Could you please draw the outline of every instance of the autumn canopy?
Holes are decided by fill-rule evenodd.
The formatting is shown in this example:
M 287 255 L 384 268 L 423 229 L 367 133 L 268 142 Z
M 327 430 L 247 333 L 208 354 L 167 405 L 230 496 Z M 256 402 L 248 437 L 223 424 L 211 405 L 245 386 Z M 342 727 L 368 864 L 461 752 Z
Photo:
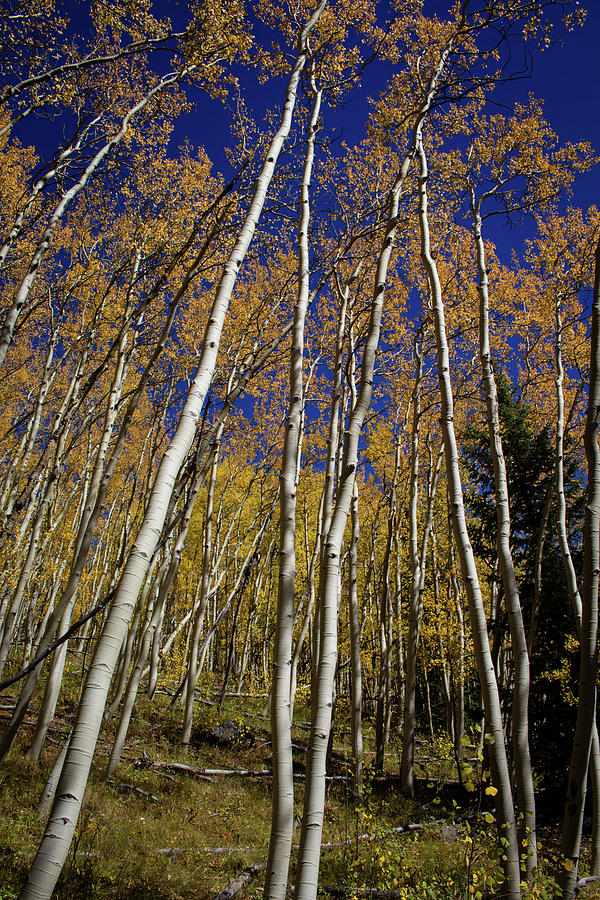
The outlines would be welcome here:
M 232 690 L 261 697 L 272 718 L 272 824 L 264 897 L 282 900 L 293 880 L 298 900 L 316 898 L 332 728 L 341 714 L 348 722 L 353 798 L 363 796 L 366 763 L 379 775 L 390 765 L 389 742 L 400 748 L 399 792 L 414 796 L 416 735 L 422 728 L 446 733 L 461 787 L 476 790 L 463 748 L 478 733 L 482 783 L 496 830 L 500 897 L 538 896 L 538 790 L 559 785 L 565 810 L 554 876 L 568 899 L 583 875 L 600 876 L 600 757 L 596 721 L 600 492 L 600 249 L 600 213 L 572 205 L 572 188 L 598 161 L 591 143 L 567 143 L 554 130 L 542 97 L 510 91 L 547 47 L 578 39 L 586 13 L 572 0 L 463 0 L 431 15 L 420 0 L 288 0 L 284 2 L 101 0 L 81 5 L 55 0 L 0 2 L 0 679 L 9 703 L 0 735 L 0 757 L 6 767 L 18 746 L 45 765 L 48 735 L 68 673 L 79 671 L 76 711 L 48 789 L 46 826 L 21 897 L 50 898 L 71 848 L 99 736 L 110 733 L 109 778 L 119 770 L 137 695 L 168 691 L 180 716 L 180 744 L 193 743 L 199 689 L 221 705 Z M 299 837 L 294 838 L 293 710 L 309 703 L 311 723 Z M 579 871 L 588 773 L 594 789 L 591 857 Z M 372 743 L 363 747 L 364 727 L 375 729 Z

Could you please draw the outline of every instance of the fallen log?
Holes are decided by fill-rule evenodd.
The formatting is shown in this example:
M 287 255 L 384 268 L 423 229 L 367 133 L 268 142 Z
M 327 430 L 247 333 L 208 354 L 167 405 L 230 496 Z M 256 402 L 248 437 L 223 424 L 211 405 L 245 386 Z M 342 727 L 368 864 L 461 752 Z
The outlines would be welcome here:
M 177 762 L 155 761 L 145 755 L 134 761 L 134 766 L 154 769 L 160 771 L 165 770 L 178 773 L 188 774 L 201 779 L 210 781 L 219 776 L 225 777 L 238 776 L 243 777 L 266 778 L 274 777 L 271 769 L 254 770 L 250 769 L 222 769 L 200 768 Z M 340 775 L 325 776 L 327 781 L 349 781 L 352 776 Z M 294 773 L 294 779 L 305 779 L 305 773 Z
M 157 803 L 161 801 L 154 795 L 134 785 L 129 784 L 125 783 L 118 783 L 116 787 L 123 790 L 129 790 L 134 792 Z
M 222 846 L 220 847 L 206 847 L 194 848 L 168 847 L 159 849 L 153 852 L 175 857 L 182 854 L 193 853 L 197 854 L 202 853 L 223 854 L 233 852 L 254 852 L 257 848 L 242 847 L 234 846 Z
M 589 884 L 600 881 L 600 876 L 588 876 L 583 878 L 578 881 L 575 887 L 575 893 L 577 894 L 581 889 L 586 887 Z
M 267 868 L 267 861 L 258 863 L 252 864 L 245 868 L 240 875 L 226 886 L 215 898 L 215 900 L 231 900 L 253 879 L 255 875 Z
M 319 885 L 319 890 L 336 897 L 344 897 L 373 898 L 373 900 L 402 900 L 406 895 L 406 893 L 391 889 L 366 888 L 362 889 L 346 887 L 341 887 L 333 885 Z

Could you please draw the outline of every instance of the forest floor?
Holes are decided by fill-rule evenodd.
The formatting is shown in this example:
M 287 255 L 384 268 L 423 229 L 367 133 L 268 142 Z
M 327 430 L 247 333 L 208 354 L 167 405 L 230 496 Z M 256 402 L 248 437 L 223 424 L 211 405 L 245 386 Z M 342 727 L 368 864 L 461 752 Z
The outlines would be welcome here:
M 55 894 L 56 898 L 104 898 L 165 900 L 214 898 L 250 866 L 257 870 L 238 897 L 259 898 L 268 850 L 271 778 L 261 773 L 272 770 L 269 720 L 261 715 L 264 698 L 228 697 L 222 710 L 205 697 L 198 702 L 192 745 L 183 750 L 180 741 L 182 710 L 170 708 L 170 696 L 159 693 L 151 703 L 143 696 L 136 707 L 121 765 L 111 782 L 104 778 L 115 720 L 102 733 L 72 851 Z M 459 783 L 451 746 L 444 737 L 422 739 L 417 743 L 417 799 L 408 800 L 399 793 L 399 747 L 392 745 L 385 760 L 386 778 L 375 777 L 367 764 L 364 791 L 360 801 L 353 797 L 346 776 L 350 770 L 349 732 L 342 710 L 338 710 L 331 770 L 337 777 L 330 781 L 324 827 L 320 881 L 322 896 L 392 900 L 407 898 L 486 898 L 494 896 L 500 877 L 489 798 L 476 745 L 465 745 L 464 786 Z M 39 798 L 59 747 L 70 726 L 68 711 L 54 721 L 49 741 L 39 763 L 26 760 L 27 732 L 0 771 L 0 900 L 17 897 L 45 826 L 37 811 Z M 552 876 L 557 829 L 550 823 L 541 830 L 542 856 L 539 873 L 527 897 L 555 898 Z M 297 760 L 296 811 L 301 817 L 304 749 L 308 736 L 308 711 L 297 706 L 293 736 Z M 246 770 L 255 774 L 219 774 L 205 770 Z M 6 721 L 11 703 L 4 696 L 0 712 Z M 225 722 L 235 722 L 224 734 L 212 729 Z M 600 897 L 592 884 L 580 896 Z M 367 763 L 373 734 L 366 726 Z

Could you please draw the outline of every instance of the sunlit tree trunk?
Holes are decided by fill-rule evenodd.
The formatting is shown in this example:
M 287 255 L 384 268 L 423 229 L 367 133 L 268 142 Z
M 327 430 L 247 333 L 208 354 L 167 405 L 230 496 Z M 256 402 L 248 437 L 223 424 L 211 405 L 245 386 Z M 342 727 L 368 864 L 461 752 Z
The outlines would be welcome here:
M 389 514 L 387 534 L 381 578 L 380 603 L 380 680 L 376 706 L 376 745 L 375 770 L 383 772 L 386 746 L 389 740 L 391 713 L 392 662 L 393 646 L 393 617 L 394 609 L 390 585 L 391 577 L 391 563 L 394 535 L 396 531 L 397 489 L 400 461 L 400 441 L 398 435 L 394 457 L 394 468 L 389 500 Z
M 419 214 L 423 260 L 429 283 L 433 305 L 442 414 L 441 420 L 454 534 L 468 600 L 475 655 L 485 712 L 486 731 L 493 784 L 497 791 L 495 799 L 498 835 L 503 845 L 502 864 L 506 883 L 504 891 L 506 897 L 520 898 L 520 862 L 510 778 L 506 753 L 498 688 L 489 647 L 485 611 L 474 555 L 469 539 L 465 515 L 458 451 L 455 437 L 452 387 L 442 292 L 436 264 L 431 251 L 427 203 L 427 162 L 423 144 L 419 141 L 418 150 L 420 162 Z
M 454 738 L 454 751 L 458 769 L 459 779 L 461 776 L 461 765 L 464 753 L 464 746 L 462 740 L 464 735 L 465 719 L 465 635 L 463 609 L 459 584 L 456 572 L 454 546 L 452 531 L 452 522 L 449 520 L 449 560 L 450 578 L 447 591 L 451 592 L 458 621 L 458 647 L 459 651 L 458 670 L 454 678 L 455 695 Z
M 202 409 L 214 372 L 223 327 L 234 285 L 256 228 L 281 149 L 289 132 L 301 73 L 306 61 L 308 35 L 325 7 L 324 0 L 300 34 L 298 54 L 291 73 L 280 124 L 267 150 L 267 154 L 255 186 L 249 209 L 222 274 L 208 319 L 197 372 L 189 391 L 170 445 L 161 461 L 141 526 L 127 561 L 85 684 L 73 733 L 49 821 L 23 891 L 23 900 L 50 897 L 66 858 L 78 818 L 114 667 L 149 563 L 162 532 L 175 482 L 188 454 L 196 433 Z
M 307 762 L 303 815 L 296 883 L 296 900 L 313 900 L 317 891 L 324 809 L 326 756 L 331 723 L 334 678 L 337 660 L 338 603 L 343 538 L 351 503 L 358 458 L 358 443 L 371 398 L 374 368 L 379 339 L 385 284 L 397 229 L 400 197 L 412 157 L 408 154 L 389 194 L 388 215 L 382 247 L 379 253 L 366 340 L 364 347 L 357 400 L 350 412 L 335 503 L 329 527 L 323 529 L 325 544 L 322 557 L 318 598 L 319 617 L 319 658 L 312 684 L 312 717 Z
M 351 668 L 351 735 L 353 770 L 353 784 L 356 795 L 361 796 L 363 783 L 363 758 L 362 713 L 362 674 L 360 650 L 360 629 L 358 599 L 358 547 L 360 535 L 358 484 L 354 485 L 351 507 L 351 519 L 352 531 L 349 549 L 349 570 L 348 574 L 349 588 L 349 613 Z
M 411 572 L 411 583 L 408 636 L 406 645 L 401 769 L 402 792 L 410 796 L 414 796 L 414 752 L 416 709 L 417 652 L 422 611 L 422 596 L 419 589 L 421 580 L 420 559 L 418 540 L 419 454 L 420 395 L 422 378 L 422 333 L 414 341 L 415 371 L 415 381 L 412 397 L 413 416 L 411 442 L 409 496 L 409 553 Z
M 293 721 L 293 715 L 297 682 L 297 670 L 300 657 L 309 629 L 315 601 L 315 572 L 321 546 L 321 530 L 323 502 L 323 495 L 322 493 L 317 514 L 317 529 L 315 534 L 313 551 L 309 560 L 307 557 L 307 574 L 306 585 L 297 611 L 296 618 L 302 617 L 302 622 L 292 656 L 290 684 L 290 721 Z M 307 543 L 306 552 L 308 558 L 308 519 L 305 505 L 304 518 L 305 539 Z
M 443 442 L 439 447 L 435 460 L 432 452 L 429 436 L 426 441 L 429 459 L 426 499 L 427 503 L 420 544 L 418 542 L 418 533 L 415 502 L 414 520 L 409 526 L 412 533 L 410 537 L 411 567 L 411 604 L 409 612 L 409 634 L 407 642 L 406 659 L 412 654 L 412 661 L 407 663 L 406 672 L 402 754 L 401 765 L 402 790 L 409 796 L 414 796 L 414 757 L 416 710 L 415 702 L 417 678 L 417 654 L 423 606 L 423 596 L 425 587 L 426 565 L 429 541 L 433 527 L 434 507 L 441 467 L 443 452 Z M 410 679 L 408 674 L 411 664 L 413 668 Z
M 286 890 L 293 832 L 294 794 L 290 708 L 292 649 L 296 571 L 296 500 L 300 447 L 300 432 L 304 400 L 303 371 L 305 321 L 310 293 L 309 277 L 310 269 L 308 234 L 310 219 L 310 191 L 317 127 L 321 104 L 321 91 L 317 89 L 312 71 L 310 77 L 313 100 L 300 191 L 300 217 L 298 231 L 298 286 L 290 354 L 289 403 L 280 474 L 279 571 L 277 616 L 273 655 L 273 672 L 271 714 L 271 732 L 273 759 L 272 813 L 269 855 L 265 879 L 264 896 L 270 900 L 283 900 Z

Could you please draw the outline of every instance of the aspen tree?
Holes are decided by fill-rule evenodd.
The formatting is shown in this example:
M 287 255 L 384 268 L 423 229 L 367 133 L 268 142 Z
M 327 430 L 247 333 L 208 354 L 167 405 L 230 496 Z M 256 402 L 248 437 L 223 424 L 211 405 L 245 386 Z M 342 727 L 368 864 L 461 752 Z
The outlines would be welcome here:
M 428 85 L 411 137 L 411 143 L 388 195 L 387 217 L 382 244 L 378 255 L 368 329 L 362 361 L 358 396 L 350 413 L 344 440 L 344 448 L 337 496 L 329 524 L 323 531 L 325 538 L 325 553 L 322 559 L 318 600 L 320 612 L 319 632 L 320 638 L 318 664 L 313 683 L 311 733 L 309 743 L 303 817 L 296 884 L 298 900 L 310 900 L 316 896 L 325 795 L 325 759 L 330 730 L 334 675 L 337 660 L 338 590 L 343 536 L 350 508 L 358 456 L 358 443 L 371 397 L 373 376 L 380 331 L 385 285 L 399 222 L 398 212 L 400 201 L 423 121 L 435 94 L 437 83 L 451 48 L 451 43 L 442 54 Z
M 529 743 L 528 707 L 530 679 L 528 651 L 518 586 L 511 548 L 511 528 L 508 483 L 501 432 L 497 390 L 490 345 L 490 304 L 488 270 L 483 232 L 484 211 L 492 197 L 507 214 L 538 206 L 555 196 L 559 189 L 570 181 L 574 169 L 586 166 L 586 147 L 572 148 L 551 152 L 555 137 L 541 117 L 539 106 L 531 98 L 527 107 L 517 106 L 515 116 L 508 120 L 499 115 L 483 121 L 475 142 L 472 176 L 467 175 L 477 263 L 479 301 L 479 350 L 486 404 L 486 414 L 494 478 L 497 521 L 496 545 L 510 630 L 514 675 L 512 721 L 512 747 L 518 808 L 521 816 L 521 844 L 527 847 L 526 872 L 530 878 L 537 865 L 535 798 Z M 565 167 L 567 158 L 571 165 Z
M 309 279 L 310 267 L 308 236 L 310 217 L 310 187 L 314 157 L 315 140 L 323 90 L 316 85 L 314 71 L 311 66 L 309 73 L 312 103 L 300 191 L 300 216 L 298 228 L 298 289 L 290 354 L 289 403 L 282 456 L 280 481 L 279 554 L 278 600 L 275 639 L 273 651 L 273 673 L 271 711 L 271 732 L 273 752 L 272 824 L 264 896 L 273 900 L 283 900 L 286 890 L 293 831 L 294 801 L 290 707 L 292 647 L 296 566 L 296 513 L 297 475 L 300 462 L 300 428 L 304 401 L 303 370 L 305 321 L 310 293 Z
M 398 436 L 395 449 L 392 482 L 389 492 L 389 518 L 382 570 L 380 578 L 380 663 L 379 686 L 376 705 L 376 751 L 375 766 L 376 770 L 383 772 L 384 768 L 385 748 L 389 741 L 391 717 L 392 665 L 393 645 L 394 607 L 390 586 L 391 576 L 391 563 L 394 535 L 397 528 L 397 492 L 400 467 L 400 441 Z
M 417 515 L 419 488 L 419 430 L 421 415 L 421 386 L 423 374 L 422 326 L 415 337 L 413 348 L 415 363 L 415 377 L 412 395 L 412 422 L 409 494 L 409 551 L 411 571 L 411 587 L 409 613 L 409 627 L 404 661 L 405 666 L 401 770 L 402 792 L 410 796 L 414 796 L 414 750 L 416 715 L 415 701 L 416 697 L 417 662 L 417 651 L 422 612 L 421 569 L 420 564 L 421 556 L 418 545 L 418 524 Z
M 417 504 L 416 496 L 418 489 L 417 472 L 411 480 L 411 520 L 409 524 L 411 563 L 411 587 L 409 617 L 409 633 L 406 648 L 406 670 L 403 724 L 403 745 L 401 763 L 402 790 L 410 796 L 414 796 L 414 756 L 416 713 L 415 707 L 417 652 L 421 619 L 423 611 L 423 595 L 425 586 L 426 568 L 429 541 L 433 532 L 434 507 L 441 468 L 443 453 L 443 441 L 434 457 L 429 446 L 429 460 L 425 515 L 420 543 L 418 539 Z M 413 445 L 411 452 L 411 466 L 414 465 L 413 456 L 419 449 Z M 417 424 L 416 440 L 418 443 L 418 421 Z M 421 416 L 418 410 L 417 419 Z
M 269 146 L 244 223 L 221 276 L 207 325 L 197 372 L 186 399 L 172 441 L 159 466 L 142 524 L 126 564 L 84 687 L 77 718 L 48 825 L 22 893 L 23 898 L 49 898 L 66 858 L 79 814 L 112 674 L 138 594 L 157 541 L 161 535 L 175 481 L 192 444 L 206 395 L 209 389 L 216 362 L 220 338 L 232 291 L 262 210 L 279 154 L 290 127 L 300 76 L 306 62 L 308 37 L 326 6 L 323 0 L 299 33 L 296 61 L 292 67 L 280 124 Z
M 452 515 L 453 532 L 461 564 L 462 575 L 467 594 L 478 674 L 483 698 L 493 784 L 497 792 L 495 797 L 498 835 L 503 849 L 504 895 L 511 898 L 520 898 L 520 862 L 510 778 L 506 754 L 498 688 L 488 642 L 487 625 L 480 585 L 466 522 L 457 448 L 453 422 L 453 404 L 452 386 L 442 293 L 436 264 L 431 252 L 427 203 L 427 159 L 421 138 L 417 147 L 420 164 L 419 217 L 421 233 L 423 263 L 428 277 L 432 300 L 438 358 L 438 369 L 442 410 L 442 430 Z
M 358 480 L 355 479 L 350 507 L 351 535 L 349 550 L 348 583 L 348 612 L 350 639 L 351 671 L 351 739 L 353 766 L 353 784 L 356 795 L 361 797 L 363 785 L 363 763 L 364 749 L 362 729 L 362 688 L 361 641 L 360 619 L 358 601 L 358 551 L 360 536 L 359 499 Z M 354 330 L 351 325 L 349 336 L 350 365 L 349 380 L 352 408 L 356 405 L 357 395 L 356 360 Z
M 480 302 L 480 356 L 486 400 L 486 411 L 495 482 L 497 521 L 497 551 L 510 627 L 512 648 L 515 671 L 512 716 L 512 745 L 518 807 L 522 817 L 522 842 L 527 844 L 526 870 L 530 877 L 537 864 L 537 849 L 535 799 L 529 744 L 528 709 L 529 683 L 529 658 L 516 576 L 510 546 L 510 534 L 511 530 L 507 476 L 501 437 L 497 392 L 490 351 L 488 278 L 482 230 L 481 211 L 472 194 L 471 199 L 477 255 Z

